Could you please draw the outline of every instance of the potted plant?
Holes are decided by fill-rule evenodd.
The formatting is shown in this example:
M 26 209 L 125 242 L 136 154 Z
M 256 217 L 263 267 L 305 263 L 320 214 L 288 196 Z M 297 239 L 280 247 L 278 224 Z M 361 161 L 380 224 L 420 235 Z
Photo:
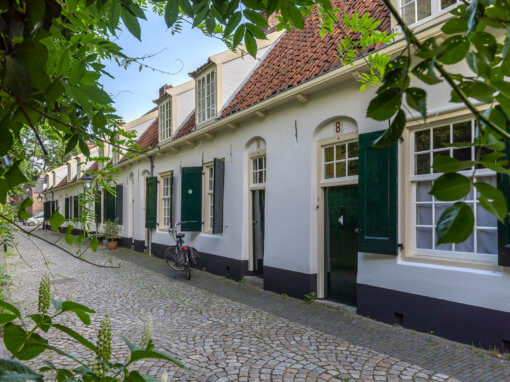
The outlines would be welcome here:
M 108 241 L 107 245 L 110 250 L 114 250 L 117 249 L 118 245 L 119 231 L 119 227 L 117 223 L 117 219 L 113 220 L 115 221 L 108 220 L 104 222 L 104 228 L 103 226 L 104 236 Z

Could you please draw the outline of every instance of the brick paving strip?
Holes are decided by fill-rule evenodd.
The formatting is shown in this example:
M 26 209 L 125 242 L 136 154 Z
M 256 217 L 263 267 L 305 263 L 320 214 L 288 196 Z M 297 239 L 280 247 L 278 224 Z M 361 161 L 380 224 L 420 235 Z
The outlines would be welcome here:
M 20 236 L 17 249 L 23 254 L 24 261 L 18 256 L 7 258 L 8 270 L 13 280 L 10 290 L 12 300 L 26 312 L 32 313 L 37 305 L 37 288 L 42 273 L 49 268 L 54 278 L 54 294 L 61 299 L 72 299 L 96 310 L 91 326 L 85 327 L 71 315 L 64 317 L 66 323 L 94 342 L 100 321 L 106 314 L 111 317 L 114 337 L 113 352 L 117 360 L 127 357 L 127 348 L 120 338 L 122 334 L 136 343 L 140 339 L 146 317 L 151 316 L 154 323 L 153 337 L 156 348 L 167 352 L 185 364 L 191 373 L 160 360 L 140 361 L 138 366 L 142 373 L 159 376 L 166 371 L 170 380 L 203 381 L 264 381 L 379 381 L 506 381 L 510 380 L 510 362 L 491 357 L 484 351 L 474 351 L 468 346 L 376 322 L 356 315 L 352 310 L 315 304 L 309 304 L 228 280 L 200 271 L 194 271 L 190 283 L 182 275 L 171 272 L 163 261 L 148 255 L 124 249 L 110 252 L 103 250 L 87 254 L 87 259 L 102 263 L 111 258 L 122 266 L 118 269 L 97 268 L 75 260 L 52 246 L 39 241 L 35 244 Z M 74 356 L 91 359 L 93 355 L 64 336 L 49 330 L 50 341 Z M 73 366 L 67 360 L 49 353 L 43 357 L 61 365 Z M 65 245 L 62 235 L 38 231 L 43 235 Z M 36 359 L 32 366 L 40 364 L 41 359 Z

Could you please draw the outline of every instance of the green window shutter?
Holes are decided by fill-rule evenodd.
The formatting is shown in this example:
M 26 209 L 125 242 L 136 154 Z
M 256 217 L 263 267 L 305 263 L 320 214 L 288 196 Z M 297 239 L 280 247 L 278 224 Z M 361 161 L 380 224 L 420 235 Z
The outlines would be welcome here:
M 219 233 L 223 233 L 223 218 L 224 196 L 224 174 L 225 168 L 223 160 L 215 158 L 214 161 L 214 182 L 213 197 L 214 201 L 213 210 L 213 234 Z
M 108 190 L 104 189 L 105 197 L 105 221 L 114 221 L 116 216 L 115 211 L 115 195 L 111 194 Z
M 49 201 L 45 201 L 43 207 L 44 205 L 44 220 L 48 220 L 50 216 L 49 211 Z
M 96 223 L 100 223 L 101 221 L 101 193 L 99 190 L 95 195 L 95 219 Z
M 123 216 L 123 185 L 117 185 L 116 188 L 116 200 L 115 205 L 116 203 L 116 209 L 115 207 L 117 222 L 118 224 L 122 224 Z
M 146 212 L 145 227 L 151 229 L 156 228 L 157 218 L 157 177 L 147 177 L 146 180 Z
M 65 219 L 69 219 L 69 198 L 65 198 Z
M 202 167 L 183 167 L 181 175 L 181 221 L 186 222 L 181 225 L 181 231 L 201 231 L 202 227 Z
M 79 210 L 79 195 L 75 195 L 74 197 L 73 195 L 73 218 L 75 219 L 79 219 L 80 215 Z
M 503 223 L 498 221 L 498 264 L 506 267 L 510 267 L 510 221 L 508 215 L 507 215 Z M 497 176 L 497 182 L 498 188 L 502 191 L 505 196 L 507 202 L 507 206 L 510 206 L 510 176 L 506 174 L 498 173 Z M 506 146 L 504 152 L 506 156 L 505 160 L 510 158 L 510 143 L 506 141 Z
M 359 230 L 358 251 L 363 252 L 393 255 L 397 255 L 398 250 L 397 241 L 397 201 L 398 197 L 397 160 L 397 142 L 385 148 L 372 148 L 373 143 L 384 131 L 379 131 L 359 135 Z

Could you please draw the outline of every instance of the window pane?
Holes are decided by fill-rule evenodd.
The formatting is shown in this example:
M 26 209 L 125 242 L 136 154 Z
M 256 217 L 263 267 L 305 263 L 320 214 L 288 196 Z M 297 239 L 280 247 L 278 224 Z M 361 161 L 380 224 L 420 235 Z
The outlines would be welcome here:
M 329 179 L 334 177 L 334 164 L 332 163 L 325 165 L 325 173 L 324 177 L 325 179 Z
M 343 144 L 341 145 L 337 145 L 336 148 L 336 160 L 345 159 L 346 153 L 345 149 L 345 145 Z
M 352 160 L 348 161 L 348 176 L 351 176 L 358 175 L 358 160 Z
M 328 147 L 324 149 L 325 157 L 325 162 L 329 162 L 333 161 L 333 153 L 334 147 Z
M 258 169 L 258 161 L 257 159 L 253 159 L 253 171 L 259 170 Z
M 484 227 L 497 227 L 497 220 L 495 217 L 479 204 L 477 204 L 477 226 Z
M 358 157 L 358 142 L 351 142 L 349 143 L 348 144 L 348 157 L 350 158 L 354 158 Z
M 458 1 L 456 0 L 441 0 L 441 9 L 444 9 L 456 3 Z
M 346 165 L 345 161 L 341 162 L 337 162 L 336 165 L 336 173 L 335 175 L 338 179 L 338 177 L 342 177 L 346 176 Z
M 431 228 L 417 228 L 417 248 L 428 249 L 432 249 L 433 247 L 433 229 Z
M 415 4 L 414 2 L 409 4 L 402 7 L 402 16 L 406 24 L 413 24 L 415 21 Z
M 259 182 L 257 183 L 263 184 L 264 182 L 264 172 L 262 171 L 261 170 L 258 174 L 258 178 Z
M 477 242 L 478 248 L 477 252 L 485 254 L 497 254 L 497 230 L 477 230 Z
M 474 236 L 472 235 L 464 242 L 455 244 L 455 251 L 466 252 L 474 252 Z
M 417 198 L 416 196 L 417 201 L 432 201 L 432 195 L 429 194 L 429 190 L 430 192 L 432 185 L 432 181 L 427 181 L 429 182 L 419 182 L 417 185 Z
M 461 161 L 468 161 L 472 160 L 472 151 L 471 147 L 466 147 L 468 148 L 454 149 L 453 152 L 453 157 Z
M 421 20 L 431 15 L 431 0 L 418 0 L 418 20 Z
M 415 151 L 422 151 L 429 150 L 430 148 L 430 130 L 423 130 L 415 133 Z
M 417 214 L 417 224 L 420 225 L 432 225 L 432 204 L 420 204 L 416 206 Z
M 415 172 L 417 175 L 424 174 L 429 174 L 430 172 L 430 157 L 429 153 L 424 153 L 426 154 L 420 154 L 416 155 L 416 167 Z
M 450 127 L 448 126 L 443 126 L 445 127 L 441 127 L 433 129 L 433 149 L 436 149 L 440 148 L 445 147 L 446 144 L 450 143 Z
M 453 125 L 453 142 L 462 142 L 471 143 L 472 141 L 472 134 L 471 121 L 467 121 L 467 122 L 458 123 Z

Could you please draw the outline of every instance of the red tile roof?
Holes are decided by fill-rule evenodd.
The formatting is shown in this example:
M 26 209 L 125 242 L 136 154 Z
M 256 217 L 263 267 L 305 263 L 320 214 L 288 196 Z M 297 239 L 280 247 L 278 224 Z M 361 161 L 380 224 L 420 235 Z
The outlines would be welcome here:
M 313 11 L 311 16 L 306 19 L 305 28 L 301 30 L 295 30 L 290 33 L 285 33 L 256 69 L 246 83 L 222 112 L 221 117 L 225 117 L 248 107 L 333 69 L 341 66 L 340 60 L 336 57 L 338 41 L 346 35 L 337 27 L 333 35 L 328 34 L 322 39 L 319 34 L 317 25 L 319 22 L 317 12 Z M 377 20 L 383 21 L 378 30 L 389 30 L 391 24 L 389 12 L 381 0 L 333 0 L 334 7 L 347 10 L 350 15 L 356 12 L 361 15 L 367 12 Z
M 173 140 L 175 140 L 185 136 L 189 134 L 194 131 L 196 127 L 195 120 L 195 110 L 193 110 L 191 114 L 177 131 L 174 135 Z
M 85 172 L 81 177 L 81 179 L 90 171 L 98 171 L 99 167 L 99 163 L 95 161 Z
M 138 140 L 138 144 L 140 145 L 142 149 L 148 149 L 156 147 L 158 143 L 158 137 L 159 131 L 158 122 L 158 118 L 156 118 L 140 137 Z
M 63 178 L 61 182 L 59 182 L 59 183 L 55 188 L 61 187 L 67 184 L 67 176 Z

